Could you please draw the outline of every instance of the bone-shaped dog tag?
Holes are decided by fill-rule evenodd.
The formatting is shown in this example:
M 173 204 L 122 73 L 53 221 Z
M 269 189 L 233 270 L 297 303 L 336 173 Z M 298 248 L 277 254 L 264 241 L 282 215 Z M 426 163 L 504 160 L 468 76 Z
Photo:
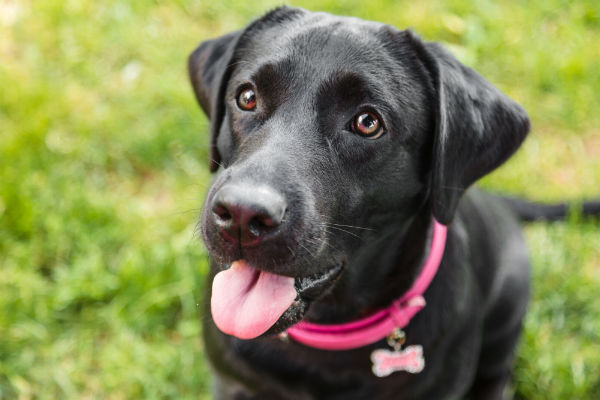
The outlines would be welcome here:
M 415 374 L 420 372 L 424 369 L 425 363 L 423 355 L 423 349 L 421 345 L 411 345 L 402 350 L 396 350 L 392 351 L 383 349 L 374 350 L 371 354 L 371 360 L 373 363 L 372 370 L 374 374 L 379 377 L 385 377 L 397 371 L 404 371 Z

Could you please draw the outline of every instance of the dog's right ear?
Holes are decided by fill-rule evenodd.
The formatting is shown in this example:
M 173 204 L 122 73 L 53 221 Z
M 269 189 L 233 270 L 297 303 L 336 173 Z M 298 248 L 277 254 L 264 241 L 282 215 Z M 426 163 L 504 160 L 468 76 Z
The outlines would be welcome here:
M 211 119 L 210 138 L 210 172 L 215 172 L 218 168 L 220 160 L 216 140 L 223 121 L 225 111 L 224 94 L 227 82 L 231 73 L 234 51 L 242 31 L 237 31 L 221 37 L 203 42 L 192 52 L 188 59 L 188 72 L 197 99 L 204 112 Z

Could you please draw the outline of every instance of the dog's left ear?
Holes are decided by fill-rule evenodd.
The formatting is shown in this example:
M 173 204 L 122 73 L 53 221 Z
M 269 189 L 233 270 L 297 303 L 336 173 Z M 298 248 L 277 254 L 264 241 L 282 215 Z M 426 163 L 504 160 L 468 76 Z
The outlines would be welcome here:
M 210 146 L 210 169 L 213 173 L 218 169 L 220 158 L 217 148 L 216 138 L 221 127 L 225 112 L 224 93 L 231 71 L 232 58 L 241 32 L 237 31 L 227 35 L 201 43 L 188 58 L 188 70 L 191 82 L 197 99 L 205 114 L 211 119 Z
M 460 199 L 466 189 L 477 180 L 502 164 L 517 150 L 530 129 L 529 119 L 524 109 L 505 95 L 472 69 L 463 65 L 439 44 L 424 42 L 410 31 L 406 31 L 433 81 L 435 90 L 434 101 L 436 124 L 432 156 L 431 198 L 434 217 L 443 224 L 449 224 L 452 220 Z

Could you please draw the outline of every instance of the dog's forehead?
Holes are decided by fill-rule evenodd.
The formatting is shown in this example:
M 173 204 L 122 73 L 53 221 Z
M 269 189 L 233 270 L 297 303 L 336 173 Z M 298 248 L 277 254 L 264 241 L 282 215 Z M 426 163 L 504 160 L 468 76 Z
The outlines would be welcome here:
M 268 64 L 272 65 L 291 60 L 298 70 L 302 70 L 309 74 L 317 72 L 320 77 L 331 71 L 347 71 L 356 70 L 365 71 L 374 70 L 384 65 L 389 57 L 386 51 L 387 44 L 381 34 L 382 28 L 395 29 L 381 23 L 361 20 L 357 18 L 335 16 L 325 13 L 307 13 L 298 18 L 263 27 L 246 36 L 239 55 L 242 60 L 248 62 L 244 65 L 258 67 Z M 249 72 L 251 68 L 245 68 Z
M 412 47 L 402 31 L 385 24 L 348 17 L 339 17 L 324 13 L 305 13 L 298 17 L 247 29 L 242 36 L 233 62 L 235 66 L 227 89 L 233 97 L 240 87 L 248 82 L 255 84 L 261 97 L 268 98 L 271 104 L 282 104 L 311 112 L 315 110 L 331 110 L 334 101 L 340 111 L 354 107 L 361 103 L 368 103 L 383 114 L 393 114 L 402 119 L 403 130 L 415 132 L 424 124 L 423 119 L 426 114 L 427 90 Z

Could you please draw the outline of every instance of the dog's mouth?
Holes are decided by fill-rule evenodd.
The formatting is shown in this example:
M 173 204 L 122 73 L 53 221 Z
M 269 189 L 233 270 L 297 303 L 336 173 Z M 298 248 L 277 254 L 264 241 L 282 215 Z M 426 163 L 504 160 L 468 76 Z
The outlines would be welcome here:
M 216 274 L 213 280 L 211 302 L 211 313 L 216 326 L 224 333 L 243 339 L 252 339 L 267 333 L 279 333 L 301 320 L 309 304 L 321 296 L 330 289 L 340 276 L 345 263 L 341 261 L 325 271 L 308 277 L 296 278 L 280 275 L 254 268 L 243 259 L 233 262 L 229 268 Z

